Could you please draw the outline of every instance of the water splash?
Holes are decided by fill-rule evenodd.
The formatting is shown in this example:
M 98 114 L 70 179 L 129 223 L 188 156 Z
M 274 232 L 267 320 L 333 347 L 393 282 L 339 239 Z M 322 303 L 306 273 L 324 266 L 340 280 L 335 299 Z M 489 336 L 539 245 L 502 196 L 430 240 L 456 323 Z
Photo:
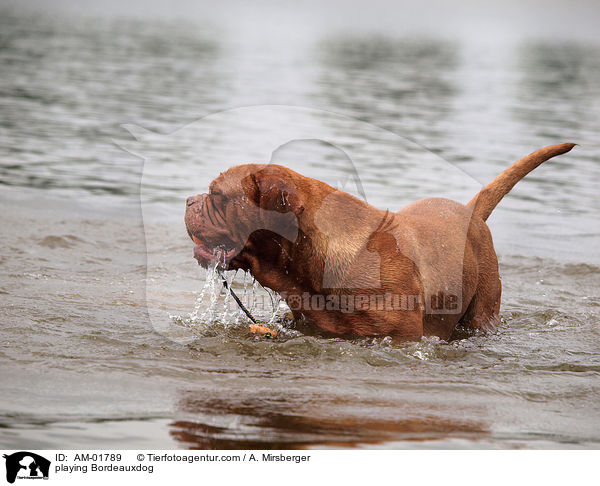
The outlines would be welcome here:
M 246 331 L 248 326 L 251 322 L 236 303 L 232 296 L 232 289 L 248 310 L 259 321 L 283 331 L 280 321 L 289 310 L 278 294 L 261 286 L 251 275 L 246 272 L 233 271 L 221 273 L 218 263 L 208 268 L 204 284 L 196 299 L 193 311 L 186 315 L 170 315 L 171 321 L 178 325 L 186 327 L 201 335 L 210 332 L 228 331 L 238 329 Z M 223 286 L 222 274 L 227 282 L 227 287 Z

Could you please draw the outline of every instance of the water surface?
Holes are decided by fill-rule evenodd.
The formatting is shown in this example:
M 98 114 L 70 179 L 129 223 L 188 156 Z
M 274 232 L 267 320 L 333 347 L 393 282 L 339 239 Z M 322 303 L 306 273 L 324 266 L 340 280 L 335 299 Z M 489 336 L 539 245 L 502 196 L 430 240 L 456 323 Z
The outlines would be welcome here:
M 599 211 L 600 45 L 597 39 L 517 30 L 510 36 L 472 36 L 459 31 L 373 27 L 367 14 L 361 29 L 338 22 L 318 9 L 293 18 L 270 10 L 244 10 L 244 16 L 191 15 L 186 19 L 116 12 L 99 16 L 50 8 L 28 10 L 4 6 L 1 24 L 0 151 L 1 248 L 0 255 L 0 357 L 1 363 L 0 446 L 6 448 L 105 448 L 488 447 L 598 447 L 600 443 L 600 262 Z M 515 160 L 541 146 L 566 141 L 580 143 L 570 154 L 543 165 L 512 191 L 489 220 L 500 260 L 503 283 L 502 325 L 496 333 L 448 342 L 433 340 L 396 346 L 383 338 L 352 341 L 315 338 L 284 330 L 282 337 L 271 342 L 248 336 L 242 316 L 216 312 L 188 321 L 207 275 L 196 266 L 183 223 L 184 197 L 205 190 L 208 182 L 227 166 L 250 161 L 276 161 L 365 197 L 374 206 L 394 209 L 425 195 L 445 195 L 466 202 L 476 190 Z M 275 125 L 285 134 L 317 130 L 325 141 L 301 140 L 264 152 L 264 134 Z M 210 118 L 209 132 L 179 130 L 212 114 L 254 106 L 262 116 Z M 148 129 L 136 142 L 123 123 Z M 243 294 L 243 278 L 238 274 L 235 286 Z M 164 318 L 158 333 L 153 315 Z M 147 156 L 146 162 L 121 147 Z

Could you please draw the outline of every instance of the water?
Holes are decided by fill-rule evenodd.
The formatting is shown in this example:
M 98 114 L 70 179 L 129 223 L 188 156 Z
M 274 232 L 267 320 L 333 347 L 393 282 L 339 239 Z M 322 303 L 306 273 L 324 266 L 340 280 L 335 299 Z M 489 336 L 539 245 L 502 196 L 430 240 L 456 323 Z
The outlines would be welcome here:
M 600 40 L 590 22 L 593 2 L 568 13 L 576 32 L 559 22 L 560 9 L 535 28 L 501 17 L 490 30 L 452 16 L 439 31 L 433 13 L 418 25 L 400 22 L 406 12 L 381 4 L 339 16 L 332 8 L 268 7 L 249 9 L 233 3 L 234 12 L 187 6 L 182 12 L 163 12 L 156 4 L 141 12 L 114 4 L 106 11 L 81 12 L 73 6 L 2 7 L 0 49 L 2 71 L 0 149 L 1 250 L 0 255 L 1 448 L 53 448 L 420 447 L 598 447 L 600 442 L 600 256 L 599 217 Z M 565 141 L 581 144 L 569 154 L 543 165 L 515 188 L 489 219 L 500 261 L 503 284 L 502 326 L 493 334 L 444 343 L 436 339 L 396 346 L 383 338 L 352 341 L 313 338 L 288 330 L 274 342 L 248 336 L 245 319 L 233 308 L 225 316 L 217 304 L 209 314 L 207 299 L 190 319 L 206 276 L 195 264 L 183 223 L 184 197 L 202 191 L 221 169 L 240 162 L 272 159 L 361 196 L 377 207 L 396 209 L 421 196 L 446 195 L 464 202 L 511 162 L 541 146 Z M 247 282 L 246 297 L 267 303 L 255 311 L 267 320 L 272 312 L 270 296 Z M 234 289 L 244 296 L 242 275 L 235 276 Z M 487 22 L 495 14 L 475 10 Z M 124 124 L 140 136 L 136 142 Z

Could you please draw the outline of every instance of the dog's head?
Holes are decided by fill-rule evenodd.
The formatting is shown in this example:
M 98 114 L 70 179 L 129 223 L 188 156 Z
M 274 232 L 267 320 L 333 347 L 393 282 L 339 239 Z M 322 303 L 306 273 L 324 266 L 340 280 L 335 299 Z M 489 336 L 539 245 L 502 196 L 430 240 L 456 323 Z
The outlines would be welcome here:
M 217 262 L 225 269 L 250 269 L 249 259 L 263 245 L 275 243 L 280 244 L 283 239 L 293 243 L 298 236 L 298 218 L 304 210 L 303 200 L 305 196 L 301 189 L 303 177 L 287 168 L 276 165 L 247 164 L 234 167 L 219 175 L 209 186 L 209 192 L 189 197 L 186 203 L 185 223 L 189 234 L 195 244 L 194 256 L 202 266 L 206 267 Z

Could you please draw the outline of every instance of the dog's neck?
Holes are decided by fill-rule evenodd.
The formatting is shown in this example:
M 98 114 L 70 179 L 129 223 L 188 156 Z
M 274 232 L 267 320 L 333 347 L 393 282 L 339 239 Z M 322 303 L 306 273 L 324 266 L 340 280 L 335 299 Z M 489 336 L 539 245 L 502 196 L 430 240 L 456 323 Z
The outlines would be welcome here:
M 372 249 L 370 242 L 388 213 L 375 208 L 364 201 L 312 178 L 310 184 L 304 184 L 301 178 L 295 184 L 297 199 L 300 210 L 293 215 L 288 212 L 275 215 L 268 213 L 270 219 L 264 227 L 272 229 L 255 232 L 249 239 L 250 244 L 246 246 L 244 267 L 264 286 L 277 292 L 291 294 L 308 292 L 312 294 L 351 288 L 365 288 L 378 281 L 379 263 L 377 252 Z M 282 228 L 297 229 L 297 235 L 293 231 L 281 232 Z M 357 260 L 361 263 L 360 270 L 356 264 Z M 373 217 L 379 213 L 381 218 Z
M 325 289 L 345 289 L 355 287 L 355 283 L 352 283 L 355 263 L 361 254 L 363 259 L 369 242 L 373 234 L 377 230 L 379 221 L 373 217 L 373 213 L 381 213 L 383 219 L 385 211 L 378 210 L 361 200 L 353 197 L 349 198 L 347 194 L 338 191 L 331 195 L 314 215 L 309 224 L 308 233 L 314 235 L 311 254 L 314 259 L 314 264 L 323 269 L 322 275 L 318 275 L 312 283 L 313 290 L 320 293 Z M 378 271 L 378 268 L 372 268 L 372 272 Z
M 373 216 L 373 212 L 380 212 L 383 219 L 385 212 L 376 209 L 361 200 L 335 190 L 329 193 L 315 210 L 305 211 L 298 217 L 298 234 L 296 240 L 292 242 L 280 235 L 267 231 L 255 235 L 247 258 L 250 272 L 261 284 L 280 293 L 323 293 L 324 289 L 342 289 L 355 286 L 353 274 L 355 267 L 354 263 L 361 254 L 363 261 L 367 246 L 379 223 Z M 372 267 L 367 273 L 379 271 L 375 254 Z M 369 275 L 363 275 L 363 280 L 368 280 Z M 316 267 L 322 271 L 315 272 Z

